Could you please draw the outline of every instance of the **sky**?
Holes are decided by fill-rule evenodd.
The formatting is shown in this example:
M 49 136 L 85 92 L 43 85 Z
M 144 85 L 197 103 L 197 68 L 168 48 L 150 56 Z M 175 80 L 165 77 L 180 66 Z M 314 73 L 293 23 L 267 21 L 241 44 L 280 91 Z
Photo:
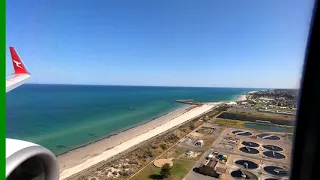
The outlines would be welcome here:
M 305 50 L 311 19 L 313 0 L 248 0 L 244 1 L 234 0 L 204 0 L 200 1 L 190 0 L 141 0 L 129 1 L 119 0 L 109 1 L 97 0 L 93 1 L 83 0 L 11 0 L 7 2 L 6 45 L 15 47 L 19 55 L 32 75 L 30 83 L 53 84 L 78 84 L 184 86 L 273 88 L 295 88 L 299 87 Z M 7 47 L 6 67 L 7 75 L 13 72 L 9 49 Z

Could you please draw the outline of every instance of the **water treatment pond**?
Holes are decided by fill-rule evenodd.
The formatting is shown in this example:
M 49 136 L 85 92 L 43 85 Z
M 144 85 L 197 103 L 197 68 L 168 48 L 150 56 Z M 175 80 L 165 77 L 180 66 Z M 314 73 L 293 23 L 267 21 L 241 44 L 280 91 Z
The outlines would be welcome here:
M 263 124 L 251 123 L 245 123 L 244 127 L 245 126 L 247 128 L 260 130 L 274 132 L 292 132 L 292 128 L 288 127 L 287 129 L 287 127 L 283 127 L 274 125 Z

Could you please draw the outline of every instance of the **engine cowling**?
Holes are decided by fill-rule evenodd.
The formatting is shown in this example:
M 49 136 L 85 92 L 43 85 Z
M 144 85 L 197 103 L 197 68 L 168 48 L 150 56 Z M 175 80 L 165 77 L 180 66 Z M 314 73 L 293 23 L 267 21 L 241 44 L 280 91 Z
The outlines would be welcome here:
M 47 149 L 39 145 L 32 143 L 15 139 L 11 139 L 7 138 L 6 141 L 6 180 L 18 180 L 22 179 L 39 180 L 55 180 L 59 179 L 59 170 L 55 155 Z

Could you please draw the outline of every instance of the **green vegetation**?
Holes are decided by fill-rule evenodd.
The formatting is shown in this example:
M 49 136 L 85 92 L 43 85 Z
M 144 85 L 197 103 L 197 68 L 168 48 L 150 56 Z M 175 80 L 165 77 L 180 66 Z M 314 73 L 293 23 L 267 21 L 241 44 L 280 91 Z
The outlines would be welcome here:
M 231 112 L 233 113 L 228 112 L 228 113 L 233 114 L 238 114 L 245 115 L 249 117 L 253 117 L 258 119 L 259 118 L 267 118 L 271 119 L 286 120 L 293 121 L 295 120 L 295 116 L 291 115 L 278 114 L 272 113 L 256 112 L 240 112 L 242 113 L 236 112 Z
M 237 128 L 252 129 L 252 128 L 245 127 L 246 124 L 256 124 L 266 126 L 277 126 L 277 125 L 271 124 L 260 123 L 250 122 L 245 121 L 231 120 L 217 119 L 215 122 L 215 124 L 218 124 L 222 126 L 233 128 Z M 287 129 L 286 132 L 290 132 L 293 133 L 294 131 L 294 126 L 282 126 L 278 125 L 278 126 L 283 128 Z M 264 130 L 255 129 L 253 130 L 260 131 L 266 131 Z M 221 134 L 223 130 L 222 128 L 221 132 Z
M 222 126 L 234 128 L 243 128 L 245 123 L 244 121 L 232 120 L 231 120 L 218 119 L 213 123 L 218 124 Z
M 291 112 L 295 112 L 297 111 L 289 108 L 281 109 L 283 108 L 268 108 L 268 110 L 272 110 L 276 111 L 279 110 L 277 111 Z
M 184 160 L 178 159 L 174 159 L 173 161 L 173 165 L 170 169 L 170 171 L 171 175 L 169 176 L 170 180 L 179 180 L 183 179 L 186 174 L 190 171 L 196 162 L 197 161 Z M 156 167 L 152 164 L 150 164 L 140 172 L 130 179 L 135 180 L 150 180 L 163 179 L 160 173 L 161 173 L 161 169 Z
M 163 165 L 161 169 L 160 174 L 162 178 L 166 178 L 170 176 L 171 174 L 171 169 L 170 164 L 167 163 Z
M 160 173 L 161 169 L 156 167 L 152 164 L 149 165 L 140 172 L 131 178 L 131 180 L 147 180 L 162 179 L 162 176 L 161 178 Z
M 230 106 L 224 105 L 222 106 L 220 106 L 215 109 L 215 110 L 219 112 L 219 113 L 223 111 L 227 111 L 229 107 Z
M 185 175 L 189 172 L 196 163 L 195 161 L 189 161 L 185 160 L 175 159 L 173 162 L 174 164 L 171 170 L 171 176 L 172 180 L 179 180 L 183 179 Z
M 261 104 L 255 104 L 253 107 L 256 109 L 266 109 L 276 111 L 278 110 L 279 111 L 291 112 L 295 112 L 295 110 L 288 108 L 284 108 L 276 107 L 272 108 L 267 106 L 265 106 Z
M 195 125 L 194 124 L 190 124 L 189 128 L 191 129 L 189 130 L 194 130 L 195 129 Z
M 97 168 L 93 171 L 83 175 L 83 179 L 88 179 L 94 177 L 98 179 L 104 179 L 105 172 L 110 170 L 111 167 L 121 171 L 117 179 L 128 179 L 127 173 L 129 176 L 138 171 L 142 168 L 145 168 L 131 179 L 141 180 L 146 179 L 162 179 L 160 172 L 160 168 L 156 168 L 151 161 L 152 161 L 167 149 L 171 147 L 187 134 L 191 132 L 191 129 L 199 127 L 203 122 L 198 119 L 209 119 L 204 117 L 212 118 L 221 112 L 214 109 L 198 118 L 184 124 L 166 133 L 151 139 L 143 143 L 137 148 L 128 153 L 125 153 L 120 156 L 116 156 L 116 158 L 111 161 L 108 161 Z M 202 155 L 192 158 L 184 158 L 182 155 L 188 150 L 184 147 L 175 146 L 163 155 L 161 157 L 165 155 L 171 158 L 182 158 L 180 159 L 175 159 L 172 161 L 176 162 L 171 169 L 171 176 L 168 177 L 173 180 L 177 179 L 182 179 L 189 171 L 196 162 Z M 121 166 L 117 166 L 126 161 L 128 161 L 130 165 L 130 173 L 124 172 L 125 168 Z M 119 171 L 111 172 L 115 174 Z M 151 164 L 147 165 L 149 163 Z
M 160 146 L 164 151 L 166 148 L 165 144 L 161 144 Z
M 209 147 L 213 144 L 216 139 L 214 138 L 207 138 L 209 139 L 204 139 L 204 147 Z
M 150 157 L 153 157 L 153 155 L 151 151 L 146 151 L 145 154 Z
M 255 110 L 256 109 L 260 109 L 265 107 L 261 104 L 258 104 L 254 105 Z
M 222 134 L 225 129 L 226 128 L 221 128 L 218 130 L 218 134 Z
M 176 148 L 174 148 L 173 158 L 177 158 L 181 155 L 185 153 L 184 152 L 188 149 L 184 147 L 180 147 L 176 146 Z

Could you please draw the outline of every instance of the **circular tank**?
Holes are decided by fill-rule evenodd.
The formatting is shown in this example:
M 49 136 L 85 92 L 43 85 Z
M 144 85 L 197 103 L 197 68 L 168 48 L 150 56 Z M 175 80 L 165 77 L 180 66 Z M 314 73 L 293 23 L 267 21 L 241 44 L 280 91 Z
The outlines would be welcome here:
M 252 173 L 248 171 L 239 169 L 240 170 L 236 170 L 231 172 L 231 176 L 236 179 L 247 179 L 258 180 L 258 177 Z
M 285 169 L 280 167 L 274 166 L 265 166 L 263 169 L 270 174 L 278 176 L 288 176 L 288 170 Z
M 272 145 L 263 145 L 264 148 L 272 151 L 282 151 L 284 150 L 280 147 Z
M 252 133 L 245 131 L 238 130 L 231 132 L 236 135 L 243 136 L 251 136 L 252 134 Z
M 266 151 L 262 153 L 265 155 L 265 156 L 277 159 L 284 159 L 285 157 L 286 156 L 282 154 L 274 151 Z
M 239 150 L 246 153 L 253 154 L 258 154 L 259 152 L 257 149 L 249 147 L 241 147 Z
M 258 168 L 258 164 L 255 163 L 251 161 L 247 160 L 239 160 L 235 161 L 235 164 L 241 167 L 241 168 L 250 169 L 254 169 Z
M 261 133 L 263 134 L 256 135 L 260 138 L 270 140 L 280 140 L 280 136 L 279 138 L 278 136 L 266 133 Z
M 253 147 L 259 147 L 260 145 L 254 142 L 247 141 L 243 141 L 242 144 L 246 146 Z

